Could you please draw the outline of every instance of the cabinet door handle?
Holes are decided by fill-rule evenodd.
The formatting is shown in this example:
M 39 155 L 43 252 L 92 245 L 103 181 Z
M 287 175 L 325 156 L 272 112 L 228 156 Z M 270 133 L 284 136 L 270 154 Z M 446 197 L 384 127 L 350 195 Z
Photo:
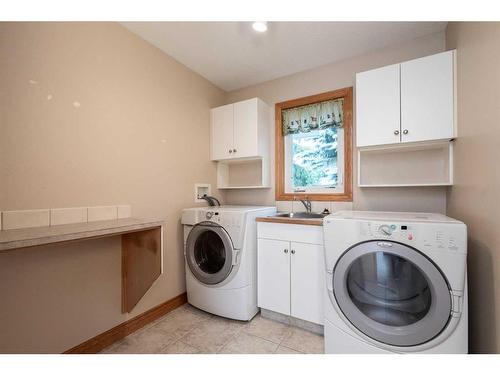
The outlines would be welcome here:
M 410 132 L 406 129 L 404 129 L 403 132 L 404 135 L 406 135 Z
M 238 151 L 235 149 L 233 149 L 233 152 L 236 153 Z
M 292 249 L 291 252 L 291 254 L 295 254 L 295 250 Z
M 399 135 L 400 131 L 399 130 L 395 130 L 394 133 L 394 135 Z
M 233 150 L 229 149 L 229 153 L 232 153 L 232 151 Z
M 284 249 L 284 253 L 287 254 L 288 253 L 288 249 Z

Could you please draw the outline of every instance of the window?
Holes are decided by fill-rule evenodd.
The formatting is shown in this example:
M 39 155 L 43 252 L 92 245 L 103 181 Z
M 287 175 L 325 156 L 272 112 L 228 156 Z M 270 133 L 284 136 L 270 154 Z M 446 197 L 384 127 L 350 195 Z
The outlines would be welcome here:
M 351 159 L 352 87 L 336 91 L 276 104 L 276 200 L 284 200 L 301 199 L 343 201 L 352 201 Z
M 286 167 L 285 171 L 286 187 L 286 192 L 325 192 L 330 193 L 343 191 L 343 185 L 342 180 L 343 172 L 343 131 L 333 128 L 317 130 L 306 133 L 293 134 L 285 136 L 285 155 L 286 159 L 285 163 Z

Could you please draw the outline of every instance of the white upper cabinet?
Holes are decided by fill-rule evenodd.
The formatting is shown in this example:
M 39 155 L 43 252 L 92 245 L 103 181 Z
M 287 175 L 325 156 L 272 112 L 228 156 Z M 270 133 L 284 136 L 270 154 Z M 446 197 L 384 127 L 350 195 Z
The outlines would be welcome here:
M 231 104 L 212 109 L 211 112 L 211 159 L 214 160 L 224 159 L 228 157 L 230 150 L 232 154 L 233 142 L 233 122 L 234 112 L 233 105 Z M 215 138 L 218 142 L 212 142 Z
M 398 143 L 400 140 L 400 65 L 396 64 L 366 72 L 361 73 L 356 75 L 356 110 L 357 132 L 357 147 L 373 145 L 380 145 Z
M 239 158 L 253 158 L 262 157 L 267 154 L 269 129 L 269 107 L 261 100 L 257 98 L 247 100 L 212 109 L 211 122 L 211 160 L 225 160 Z
M 455 51 L 449 51 L 365 72 L 356 75 L 356 100 L 357 146 L 360 147 L 435 140 L 452 139 L 456 137 L 455 116 L 455 88 L 454 84 L 455 66 Z
M 234 103 L 234 142 L 233 157 L 249 157 L 258 155 L 258 99 L 251 99 L 245 101 Z
M 454 107 L 454 50 L 410 61 L 401 64 L 401 114 L 402 142 L 411 142 L 441 139 L 451 139 L 455 137 Z

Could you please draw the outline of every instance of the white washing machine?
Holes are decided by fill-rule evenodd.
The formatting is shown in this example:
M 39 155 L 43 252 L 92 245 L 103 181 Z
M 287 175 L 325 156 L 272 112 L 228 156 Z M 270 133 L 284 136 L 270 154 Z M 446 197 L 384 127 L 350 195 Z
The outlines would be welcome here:
M 466 224 L 439 214 L 367 212 L 346 211 L 330 215 L 324 219 L 325 258 L 326 262 L 325 317 L 325 353 L 468 353 L 468 316 L 466 262 L 467 248 Z
M 215 207 L 192 208 L 183 210 L 181 222 L 184 226 L 184 250 L 186 269 L 186 285 L 188 301 L 191 305 L 208 312 L 228 318 L 246 321 L 250 320 L 258 312 L 257 301 L 257 280 L 256 217 L 273 215 L 276 211 L 276 207 L 244 206 L 221 206 Z

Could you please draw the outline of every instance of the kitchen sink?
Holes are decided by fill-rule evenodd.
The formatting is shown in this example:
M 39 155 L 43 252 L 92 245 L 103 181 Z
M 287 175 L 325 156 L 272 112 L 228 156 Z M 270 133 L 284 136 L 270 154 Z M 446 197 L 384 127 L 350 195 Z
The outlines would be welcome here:
M 276 217 L 290 218 L 303 219 L 321 219 L 328 215 L 327 214 L 315 213 L 299 212 L 295 213 L 291 212 L 292 213 L 284 213 L 273 215 Z

